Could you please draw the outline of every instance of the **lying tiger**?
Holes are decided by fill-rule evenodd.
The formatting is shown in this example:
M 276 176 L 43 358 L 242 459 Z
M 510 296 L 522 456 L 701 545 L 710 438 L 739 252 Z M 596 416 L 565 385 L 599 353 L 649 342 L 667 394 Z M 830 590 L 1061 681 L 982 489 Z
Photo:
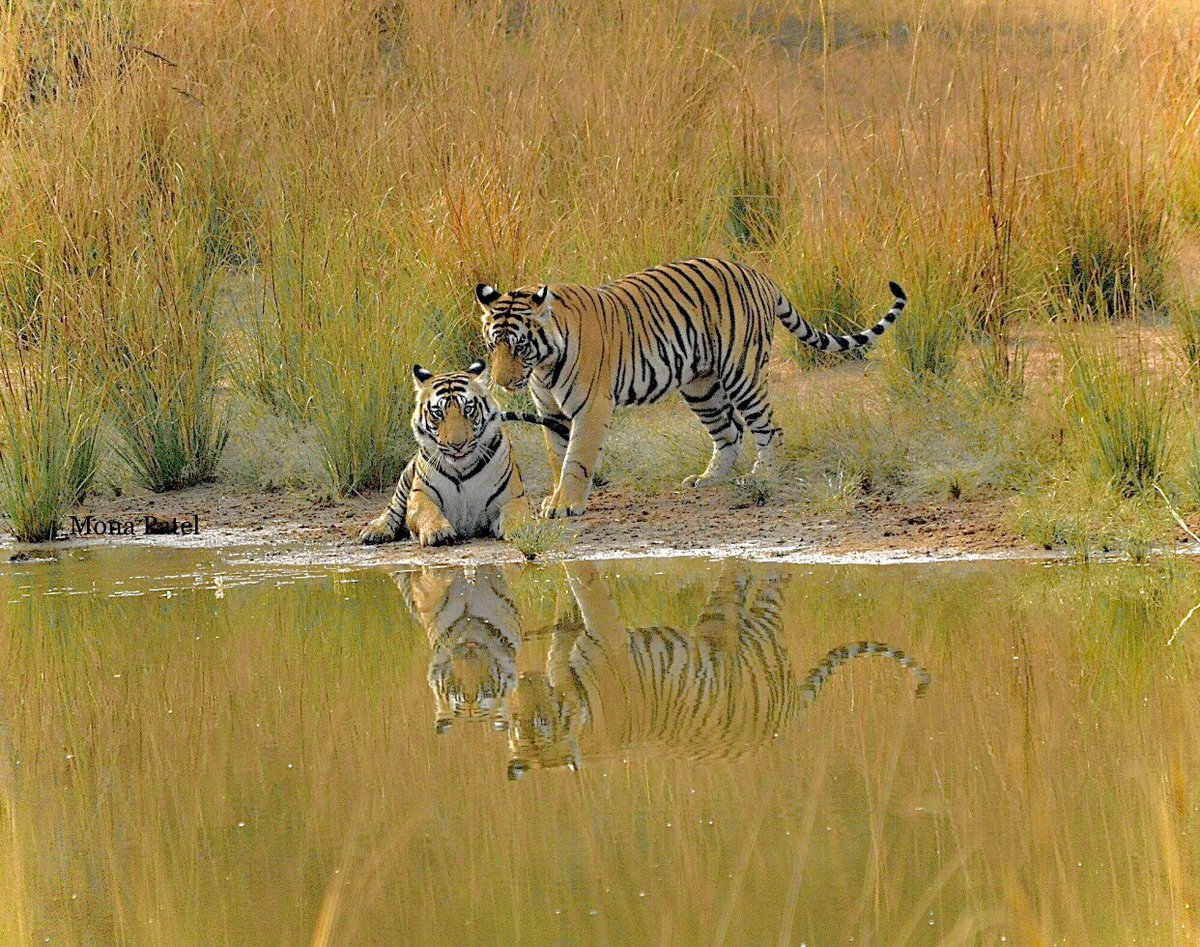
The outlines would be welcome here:
M 832 674 L 841 666 L 859 656 L 881 655 L 890 658 L 914 674 L 918 698 L 927 690 L 929 673 L 901 651 L 881 643 L 861 642 L 832 649 L 800 682 L 796 679 L 781 636 L 782 580 L 776 576 L 757 578 L 751 571 L 727 569 L 712 592 L 697 624 L 688 631 L 666 626 L 626 627 L 598 572 L 590 562 L 567 563 L 569 578 L 583 621 L 557 627 L 545 673 L 523 673 L 508 698 L 510 757 L 507 776 L 517 780 L 532 767 L 580 769 L 585 745 L 608 752 L 639 748 L 691 759 L 740 756 L 775 739 L 799 713 L 811 706 Z
M 544 433 L 557 486 L 541 507 L 544 516 L 574 516 L 584 512 L 609 419 L 618 406 L 650 404 L 677 389 L 704 425 L 714 444 L 707 470 L 684 483 L 699 487 L 717 484 L 731 476 L 745 427 L 751 431 L 758 454 L 754 474 L 770 477 L 783 434 L 774 422 L 768 391 L 767 367 L 775 322 L 779 321 L 803 343 L 821 351 L 844 352 L 869 344 L 883 334 L 905 308 L 906 294 L 892 282 L 893 306 L 871 329 L 848 335 L 831 335 L 812 327 L 798 314 L 775 281 L 735 261 L 692 259 L 658 266 L 594 288 L 571 284 L 540 285 L 501 292 L 486 283 L 476 286 L 476 298 L 483 311 L 483 334 L 492 358 L 492 381 L 512 391 L 528 386 L 539 414 L 570 426 L 567 436 L 549 429 Z
M 417 364 L 413 369 L 417 398 L 410 425 L 419 449 L 403 470 L 387 508 L 361 531 L 360 542 L 374 545 L 411 536 L 422 546 L 436 545 L 456 539 L 487 535 L 504 538 L 512 527 L 531 518 L 531 510 L 501 422 L 516 420 L 559 426 L 556 421 L 525 413 L 502 412 L 480 381 L 486 365 L 477 360 L 463 372 L 435 375 Z

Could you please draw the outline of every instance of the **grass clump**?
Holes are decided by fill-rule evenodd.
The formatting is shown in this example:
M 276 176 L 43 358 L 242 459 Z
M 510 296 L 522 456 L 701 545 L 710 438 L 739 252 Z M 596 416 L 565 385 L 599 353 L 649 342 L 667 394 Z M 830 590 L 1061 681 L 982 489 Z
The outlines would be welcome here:
M 27 353 L 16 358 L 0 371 L 0 412 L 3 442 L 0 446 L 0 503 L 7 525 L 19 541 L 38 542 L 56 538 L 64 514 L 86 494 L 96 475 L 99 402 L 95 392 L 84 389 L 75 373 L 48 353 Z
M 531 518 L 510 527 L 505 536 L 506 541 L 518 549 L 527 561 L 534 561 L 552 552 L 563 552 L 569 550 L 573 536 L 561 521 Z
M 218 388 L 223 376 L 222 346 L 214 303 L 217 280 L 204 252 L 201 234 L 187 215 L 162 204 L 139 233 L 110 233 L 101 278 L 97 280 L 94 316 L 100 340 L 98 356 L 111 378 L 110 411 L 117 437 L 116 451 L 140 485 L 156 493 L 186 487 L 212 479 L 229 435 L 225 410 L 218 402 Z
M 1174 235 L 1170 223 L 1170 191 L 1163 168 L 1155 157 L 1157 129 L 1147 126 L 1143 114 L 1130 115 L 1125 104 L 1109 119 L 1117 128 L 1107 128 L 1093 116 L 1077 114 L 1076 110 L 1092 108 L 1092 99 L 1082 88 L 1079 103 L 1057 112 L 1048 125 L 1057 126 L 1058 148 L 1066 160 L 1061 170 L 1046 177 L 1041 238 L 1054 261 L 1048 277 L 1051 294 L 1061 312 L 1083 313 L 1105 320 L 1133 317 L 1164 307 Z M 1124 90 L 1133 99 L 1134 89 Z
M 864 494 L 864 484 L 861 476 L 840 468 L 831 473 L 818 474 L 807 478 L 800 478 L 803 499 L 817 514 L 847 513 L 854 509 L 862 499 Z
M 1042 481 L 1037 490 L 1016 500 L 1014 524 L 1018 532 L 1032 543 L 1046 549 L 1065 549 L 1074 560 L 1086 562 L 1101 554 L 1124 554 L 1136 561 L 1143 561 L 1154 551 L 1172 548 L 1177 527 L 1169 509 L 1155 491 L 1131 498 L 1118 496 L 1086 474 L 1060 471 Z
M 741 477 L 736 478 L 729 484 L 729 490 L 734 508 L 744 508 L 752 506 L 763 506 L 775 496 L 778 486 L 777 479 L 765 477 L 751 472 Z
M 1197 367 L 1200 362 L 1200 304 L 1194 301 L 1189 300 L 1176 302 L 1171 308 L 1171 322 L 1177 334 L 1179 347 L 1186 363 L 1186 373 L 1189 380 L 1194 383 L 1200 380 Z
M 1121 496 L 1131 497 L 1146 493 L 1163 480 L 1169 462 L 1171 403 L 1170 393 L 1144 364 L 1130 365 L 1113 351 L 1069 344 L 1063 352 L 1068 366 L 1068 404 L 1082 439 L 1085 458 L 1098 478 L 1109 485 Z
M 330 488 L 339 496 L 393 484 L 413 450 L 408 423 L 413 404 L 412 364 L 421 363 L 435 369 L 454 340 L 438 334 L 444 320 L 424 305 L 404 266 L 404 248 L 391 244 L 371 222 L 352 216 L 335 227 L 298 213 L 275 222 L 266 252 L 265 276 L 258 316 L 251 329 L 252 366 L 247 374 L 251 391 L 295 420 L 312 426 L 321 452 Z

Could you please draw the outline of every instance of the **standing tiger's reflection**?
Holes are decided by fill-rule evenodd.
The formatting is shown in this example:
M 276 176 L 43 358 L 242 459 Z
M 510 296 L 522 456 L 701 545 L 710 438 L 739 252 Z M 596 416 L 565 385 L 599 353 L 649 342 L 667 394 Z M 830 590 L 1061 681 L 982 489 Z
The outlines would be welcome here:
M 915 675 L 919 697 L 930 683 L 928 673 L 904 653 L 881 643 L 858 642 L 833 649 L 801 680 L 796 678 L 781 634 L 783 582 L 780 576 L 726 564 L 691 628 L 668 625 L 626 626 L 603 578 L 591 562 L 571 562 L 565 567 L 579 617 L 555 621 L 544 666 L 518 671 L 521 646 L 520 616 L 500 567 L 479 567 L 473 575 L 453 570 L 429 570 L 398 579 L 433 648 L 428 677 L 435 698 L 437 731 L 443 734 L 457 718 L 490 720 L 496 729 L 509 731 L 508 778 L 517 779 L 532 768 L 581 768 L 584 755 L 640 749 L 687 759 L 735 758 L 750 752 L 778 736 L 800 712 L 810 706 L 837 667 L 859 656 L 879 655 L 891 658 Z

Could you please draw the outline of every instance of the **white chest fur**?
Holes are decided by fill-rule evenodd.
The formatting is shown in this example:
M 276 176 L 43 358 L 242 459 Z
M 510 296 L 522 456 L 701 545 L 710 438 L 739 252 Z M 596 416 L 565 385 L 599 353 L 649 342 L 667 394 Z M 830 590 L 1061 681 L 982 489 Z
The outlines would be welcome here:
M 502 436 L 493 456 L 479 469 L 470 476 L 465 476 L 478 465 L 478 457 L 465 458 L 459 466 L 443 461 L 441 470 L 428 464 L 421 477 L 436 493 L 440 501 L 441 511 L 459 536 L 465 537 L 495 530 L 508 491 L 498 491 L 508 471 L 510 454 L 507 439 Z

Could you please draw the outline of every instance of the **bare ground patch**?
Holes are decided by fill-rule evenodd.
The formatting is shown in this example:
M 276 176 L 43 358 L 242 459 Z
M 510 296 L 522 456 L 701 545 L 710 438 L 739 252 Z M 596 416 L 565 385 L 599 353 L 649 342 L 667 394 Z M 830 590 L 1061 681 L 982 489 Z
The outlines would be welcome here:
M 544 558 L 645 556 L 725 550 L 752 555 L 810 555 L 815 557 L 871 553 L 943 556 L 1036 553 L 1006 522 L 1006 505 L 1002 499 L 907 503 L 893 503 L 882 497 L 867 497 L 852 511 L 817 514 L 784 489 L 762 505 L 736 506 L 727 491 L 676 491 L 648 497 L 620 487 L 597 488 L 588 513 L 567 523 L 564 546 Z M 233 543 L 284 545 L 294 550 L 383 562 L 468 563 L 522 558 L 516 549 L 499 541 L 479 540 L 426 550 L 406 541 L 370 549 L 357 546 L 357 531 L 388 501 L 386 492 L 335 501 L 286 492 L 249 494 L 212 483 L 164 496 L 138 495 L 92 498 L 75 516 L 91 515 L 97 520 L 137 521 L 137 535 L 93 537 L 69 542 L 112 543 L 143 541 L 141 519 L 148 513 L 160 518 L 200 516 L 201 534 L 191 543 L 221 545 Z M 154 542 L 170 543 L 174 537 L 153 537 Z

